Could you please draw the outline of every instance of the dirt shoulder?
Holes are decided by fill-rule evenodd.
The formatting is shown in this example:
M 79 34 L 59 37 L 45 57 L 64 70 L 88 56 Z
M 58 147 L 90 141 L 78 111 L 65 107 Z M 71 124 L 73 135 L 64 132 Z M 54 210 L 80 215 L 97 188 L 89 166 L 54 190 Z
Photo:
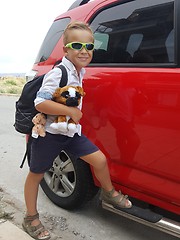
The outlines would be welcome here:
M 67 222 L 67 219 L 64 217 L 56 217 L 52 215 L 45 213 L 47 214 L 42 214 L 40 213 L 42 221 L 45 226 L 51 233 L 51 240 L 60 240 L 64 239 L 69 240 L 75 239 L 73 240 L 87 240 L 86 236 L 80 234 L 79 232 L 69 229 Z M 8 220 L 19 228 L 22 229 L 21 224 L 22 224 L 22 220 L 25 213 L 24 210 L 23 212 L 24 207 L 18 200 L 13 198 L 6 192 L 0 187 L 0 222 Z

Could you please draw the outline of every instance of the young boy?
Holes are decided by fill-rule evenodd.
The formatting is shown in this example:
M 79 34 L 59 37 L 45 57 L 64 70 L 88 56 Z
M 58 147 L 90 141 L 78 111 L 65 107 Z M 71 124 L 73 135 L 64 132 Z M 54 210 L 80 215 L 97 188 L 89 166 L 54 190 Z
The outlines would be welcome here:
M 67 149 L 74 155 L 92 165 L 95 175 L 101 184 L 102 188 L 101 198 L 114 206 L 118 206 L 124 208 L 130 208 L 132 205 L 130 201 L 120 192 L 115 191 L 112 185 L 105 155 L 91 142 L 81 133 L 81 126 L 79 122 L 82 117 L 81 107 L 70 107 L 51 101 L 53 93 L 58 86 L 61 79 L 62 73 L 59 68 L 55 68 L 47 73 L 44 78 L 42 86 L 37 94 L 35 101 L 36 110 L 47 114 L 46 135 L 44 138 L 40 137 L 33 141 L 32 145 L 30 166 L 30 170 L 25 183 L 24 191 L 26 207 L 26 215 L 23 224 L 24 230 L 31 236 L 36 239 L 42 239 L 46 240 L 50 238 L 50 233 L 44 228 L 39 219 L 37 208 L 37 204 L 38 188 L 45 172 L 52 167 L 53 161 L 59 153 L 61 149 Z M 82 80 L 85 72 L 84 68 L 89 64 L 93 56 L 94 42 L 93 34 L 89 26 L 84 23 L 78 22 L 74 22 L 69 24 L 64 32 L 64 51 L 65 55 L 62 60 L 62 63 L 66 68 L 68 75 L 68 81 L 67 85 L 82 86 Z M 68 132 L 64 133 L 54 129 L 49 125 L 52 123 L 56 116 L 60 114 L 70 116 L 78 126 L 78 132 L 73 135 Z

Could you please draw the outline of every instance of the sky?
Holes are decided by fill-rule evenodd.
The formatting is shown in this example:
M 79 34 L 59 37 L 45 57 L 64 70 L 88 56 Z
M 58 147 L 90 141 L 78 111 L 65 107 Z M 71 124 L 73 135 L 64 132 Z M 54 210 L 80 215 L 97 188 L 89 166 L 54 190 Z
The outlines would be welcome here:
M 54 19 L 59 15 L 67 10 L 75 0 L 1 0 L 0 3 L 1 14 L 0 15 L 0 73 L 25 73 L 31 70 L 32 66 L 37 55 L 42 42 Z

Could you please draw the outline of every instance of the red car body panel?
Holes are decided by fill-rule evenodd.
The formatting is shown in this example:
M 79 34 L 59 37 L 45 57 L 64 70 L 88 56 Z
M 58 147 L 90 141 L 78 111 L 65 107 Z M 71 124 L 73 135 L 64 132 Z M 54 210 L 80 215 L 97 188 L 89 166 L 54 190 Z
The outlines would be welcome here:
M 162 206 L 170 211 L 180 214 L 180 201 L 179 170 L 180 164 L 179 160 L 180 152 L 180 78 L 180 69 L 120 68 L 92 68 L 88 68 L 87 73 L 84 79 L 84 86 L 86 94 L 83 105 L 83 128 L 87 136 L 98 145 L 108 158 L 109 162 L 110 171 L 113 182 L 121 185 L 120 188 L 124 187 L 129 194 L 141 199 L 155 205 Z M 128 138 L 129 143 L 122 142 L 122 147 L 127 148 L 124 153 L 126 160 L 121 159 L 120 149 L 121 139 L 118 140 L 115 129 L 112 124 L 111 113 L 113 103 L 112 99 L 117 99 L 121 105 L 120 109 L 126 108 L 126 102 L 122 101 L 118 94 L 125 94 L 132 91 L 132 89 L 139 90 L 145 95 L 147 99 L 145 112 L 138 116 L 133 113 L 133 128 L 137 135 Z M 115 124 L 118 129 L 119 121 L 117 116 Z M 142 108 L 139 103 L 136 108 Z

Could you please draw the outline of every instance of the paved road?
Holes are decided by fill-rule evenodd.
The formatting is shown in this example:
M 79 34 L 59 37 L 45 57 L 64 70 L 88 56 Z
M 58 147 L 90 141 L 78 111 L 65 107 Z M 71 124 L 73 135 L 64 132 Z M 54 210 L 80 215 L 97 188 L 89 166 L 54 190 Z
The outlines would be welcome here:
M 44 215 L 45 224 L 51 227 L 53 233 L 60 237 L 55 239 L 78 240 L 136 240 L 152 240 L 156 239 L 163 240 L 177 240 L 177 238 L 139 224 L 135 222 L 101 209 L 98 203 L 98 198 L 95 199 L 82 209 L 72 212 L 61 209 L 51 203 L 40 189 L 39 196 L 39 206 L 40 214 Z M 0 96 L 0 186 L 8 195 L 9 201 L 15 210 L 16 208 L 14 221 L 18 224 L 20 224 L 24 209 L 23 198 L 23 184 L 28 170 L 26 165 L 23 169 L 18 168 L 25 150 L 25 137 L 15 131 L 13 127 L 15 106 L 16 97 L 8 96 Z

